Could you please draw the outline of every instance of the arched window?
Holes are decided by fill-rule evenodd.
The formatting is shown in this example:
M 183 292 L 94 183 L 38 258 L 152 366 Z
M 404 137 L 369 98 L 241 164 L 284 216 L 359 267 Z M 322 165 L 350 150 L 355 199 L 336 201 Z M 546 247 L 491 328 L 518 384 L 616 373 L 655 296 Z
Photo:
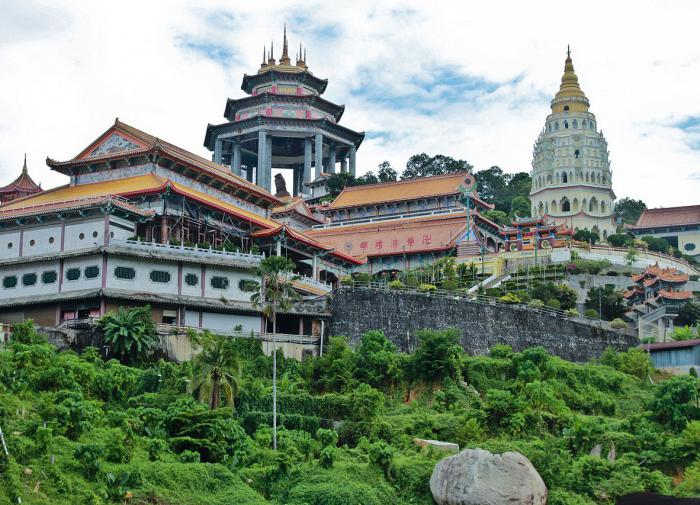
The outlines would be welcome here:
M 561 205 L 561 211 L 564 212 L 570 212 L 571 208 L 570 203 L 566 197 L 565 196 L 562 200 Z
M 600 212 L 599 211 L 599 205 L 597 200 L 594 196 L 590 201 L 589 206 L 589 212 L 596 213 Z
M 563 110 L 565 111 L 569 111 L 570 109 L 568 105 L 567 105 L 565 106 L 564 106 Z
M 569 125 L 568 126 L 568 121 L 565 120 L 564 123 L 564 128 L 567 129 L 568 129 Z
M 576 129 L 578 128 L 578 123 L 576 119 L 573 119 L 572 124 L 573 128 Z
M 586 172 L 585 176 L 585 180 L 586 182 L 590 182 L 589 173 L 590 172 Z
M 555 131 L 558 131 L 559 129 L 559 123 L 557 122 L 555 122 L 554 128 L 555 126 Z
M 584 119 L 582 122 L 582 127 L 583 129 L 587 128 L 587 121 Z
M 580 155 L 580 153 L 579 149 L 577 149 L 574 151 L 574 155 L 576 159 L 578 159 Z
M 567 183 L 568 181 L 568 177 L 566 172 L 563 172 L 562 175 L 562 179 L 561 177 L 562 183 Z
M 605 201 L 601 201 L 600 210 L 601 208 L 601 213 L 604 214 L 607 212 L 607 206 Z

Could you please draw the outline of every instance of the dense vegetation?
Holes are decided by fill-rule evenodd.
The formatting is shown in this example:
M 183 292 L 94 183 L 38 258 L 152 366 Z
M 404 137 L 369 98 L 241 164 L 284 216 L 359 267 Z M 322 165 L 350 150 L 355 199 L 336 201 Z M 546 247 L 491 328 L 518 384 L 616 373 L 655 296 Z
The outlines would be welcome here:
M 395 503 L 432 504 L 428 483 L 435 461 L 445 455 L 416 448 L 414 437 L 454 441 L 462 447 L 480 447 L 496 451 L 515 449 L 529 457 L 550 488 L 550 505 L 610 504 L 622 494 L 644 489 L 686 495 L 700 492 L 700 408 L 697 403 L 698 379 L 686 376 L 651 383 L 648 357 L 638 349 L 625 353 L 608 352 L 598 364 L 576 365 L 551 356 L 538 347 L 514 354 L 507 346 L 496 346 L 490 356 L 470 357 L 457 345 L 457 332 L 422 331 L 413 354 L 400 354 L 381 332 L 368 332 L 354 350 L 340 337 L 331 338 L 322 355 L 301 363 L 278 356 L 279 451 L 273 451 L 270 425 L 272 358 L 263 355 L 259 341 L 248 339 L 225 340 L 209 334 L 200 340 L 205 352 L 193 362 L 180 364 L 139 360 L 138 367 L 103 359 L 93 347 L 81 353 L 59 352 L 37 335 L 30 323 L 16 326 L 13 341 L 0 352 L 0 422 L 9 450 L 9 459 L 0 451 L 0 503 L 49 504 L 100 504 L 125 502 L 137 504 L 378 504 Z M 602 458 L 589 454 L 598 445 Z M 129 352 L 121 358 L 134 362 Z M 219 390 L 222 402 L 212 397 Z

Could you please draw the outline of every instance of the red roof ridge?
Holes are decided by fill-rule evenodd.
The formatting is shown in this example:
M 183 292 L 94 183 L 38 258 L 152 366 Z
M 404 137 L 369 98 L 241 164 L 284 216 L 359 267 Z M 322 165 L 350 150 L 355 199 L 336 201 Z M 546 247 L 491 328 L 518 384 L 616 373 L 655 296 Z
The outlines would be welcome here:
M 394 181 L 382 182 L 353 186 L 346 186 L 344 190 L 354 191 L 355 190 L 370 189 L 377 186 L 388 186 L 420 182 L 430 180 L 442 179 L 454 177 L 455 178 L 464 176 L 471 173 L 464 170 L 464 172 L 456 172 L 423 177 L 415 177 Z

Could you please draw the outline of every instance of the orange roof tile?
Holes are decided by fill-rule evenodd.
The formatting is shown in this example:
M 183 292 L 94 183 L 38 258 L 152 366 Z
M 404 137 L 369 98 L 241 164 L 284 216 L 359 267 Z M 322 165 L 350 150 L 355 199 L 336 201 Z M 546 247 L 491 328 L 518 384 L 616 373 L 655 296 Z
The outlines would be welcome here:
M 454 194 L 459 192 L 459 187 L 465 184 L 466 173 L 456 173 L 429 177 L 409 179 L 393 182 L 347 187 L 339 195 L 330 205 L 329 209 L 336 209 L 349 207 L 373 205 L 388 202 L 420 199 Z M 490 205 L 483 202 L 475 195 L 475 199 L 482 204 L 490 208 Z
M 0 193 L 17 193 L 31 194 L 43 191 L 41 187 L 34 182 L 28 173 L 26 155 L 25 153 L 24 164 L 21 173 L 14 181 L 0 189 Z
M 378 223 L 341 226 L 308 230 L 306 234 L 327 245 L 357 257 L 389 255 L 405 253 L 409 254 L 450 249 L 455 245 L 456 241 L 464 235 L 467 229 L 466 212 L 448 217 L 442 216 L 432 216 L 420 218 L 394 220 Z
M 317 223 L 323 223 L 324 221 L 313 215 L 309 207 L 303 199 L 299 197 L 293 197 L 280 206 L 274 207 L 272 211 L 272 217 L 290 213 L 295 213 L 307 219 L 309 219 Z
M 672 300 L 680 300 L 689 299 L 693 297 L 693 293 L 690 291 L 671 291 L 663 289 L 659 291 L 659 297 Z
M 684 206 L 663 208 L 647 209 L 642 213 L 637 222 L 633 225 L 628 225 L 628 228 L 649 228 L 670 226 L 696 224 L 700 224 L 700 205 L 695 205 L 691 206 Z
M 66 210 L 90 208 L 107 202 L 113 205 L 136 214 L 144 216 L 148 216 L 154 214 L 154 210 L 148 210 L 140 209 L 125 200 L 116 198 L 113 196 L 90 196 L 82 198 L 68 200 L 48 202 L 43 204 L 39 203 L 34 205 L 26 205 L 22 207 L 7 209 L 0 207 L 0 220 L 31 216 Z

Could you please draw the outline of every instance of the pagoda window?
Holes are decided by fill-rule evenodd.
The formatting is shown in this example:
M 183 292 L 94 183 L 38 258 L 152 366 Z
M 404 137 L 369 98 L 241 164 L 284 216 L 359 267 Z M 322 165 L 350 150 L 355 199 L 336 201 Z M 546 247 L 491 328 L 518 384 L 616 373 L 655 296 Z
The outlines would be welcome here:
M 565 120 L 564 123 L 564 128 L 567 129 L 568 129 L 569 126 L 568 121 Z
M 576 119 L 575 118 L 572 122 L 573 127 L 574 129 L 578 129 L 578 123 Z
M 695 250 L 696 247 L 694 243 L 687 243 L 683 245 L 685 251 L 691 251 Z
M 564 172 L 562 173 L 562 177 L 561 179 L 562 183 L 568 183 L 568 177 L 566 172 Z
M 22 282 L 23 286 L 32 286 L 36 284 L 37 282 L 37 277 L 36 273 L 27 273 L 22 276 Z
M 11 288 L 15 288 L 17 284 L 17 276 L 13 275 L 9 276 L 5 276 L 3 279 L 3 287 L 7 289 Z
M 79 279 L 80 277 L 80 269 L 78 268 L 71 268 L 66 271 L 66 279 L 69 281 L 74 281 Z
M 9 249 L 12 249 L 13 245 L 12 241 L 11 243 L 10 241 L 7 245 L 8 250 Z
M 95 278 L 99 276 L 100 270 L 98 266 L 93 265 L 86 268 L 84 274 L 86 278 L 90 279 Z
M 214 276 L 211 280 L 211 287 L 217 289 L 227 289 L 229 285 L 229 280 L 227 277 L 219 276 Z
M 45 284 L 52 284 L 56 282 L 57 278 L 57 273 L 54 269 L 49 271 L 44 271 L 42 274 L 42 283 Z
M 150 278 L 152 282 L 157 283 L 169 283 L 171 278 L 170 272 L 158 270 L 153 270 L 150 274 Z
M 580 155 L 580 153 L 579 149 L 577 149 L 574 151 L 574 155 L 576 159 L 578 159 Z
M 124 267 L 120 266 L 115 268 L 114 272 L 114 276 L 119 279 L 129 280 L 133 280 L 135 278 L 136 274 L 135 270 L 130 267 Z
M 563 109 L 565 111 L 569 111 L 570 109 L 568 105 L 565 105 Z
M 185 283 L 189 286 L 197 286 L 199 282 L 199 279 L 197 275 L 192 273 L 189 273 L 185 275 Z
M 582 122 L 582 128 L 585 129 L 587 128 L 587 121 L 584 119 Z
M 558 131 L 559 129 L 559 123 L 557 122 L 555 122 L 555 131 Z
M 257 281 L 246 279 L 244 279 L 239 282 L 239 289 L 244 292 L 254 292 L 259 290 L 260 285 Z

